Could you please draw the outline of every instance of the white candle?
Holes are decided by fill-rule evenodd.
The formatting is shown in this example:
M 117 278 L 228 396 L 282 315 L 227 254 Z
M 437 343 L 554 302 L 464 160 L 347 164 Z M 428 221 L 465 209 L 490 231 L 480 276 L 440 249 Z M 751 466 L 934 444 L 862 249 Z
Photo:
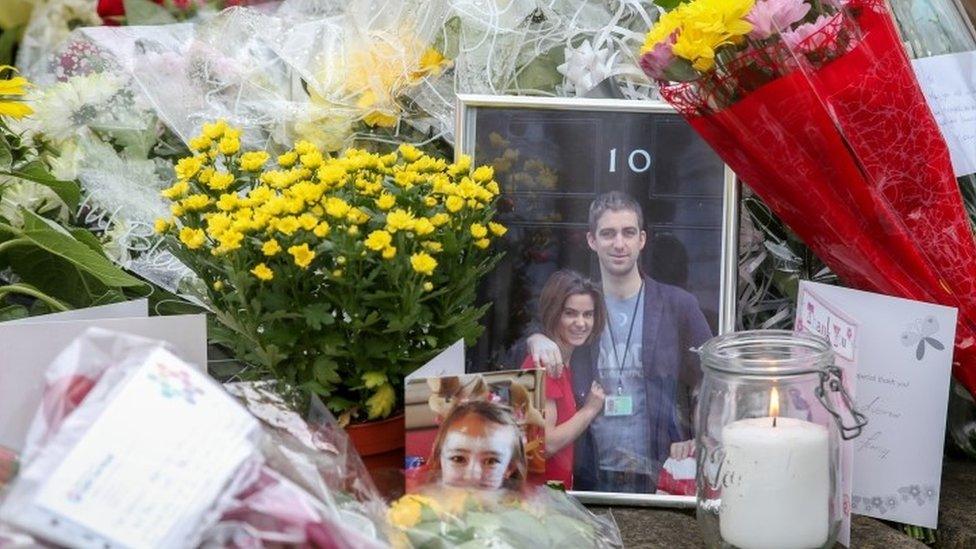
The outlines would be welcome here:
M 725 426 L 722 431 L 725 453 L 722 476 L 725 480 L 722 487 L 720 514 L 720 533 L 726 542 L 743 549 L 801 549 L 822 547 L 826 542 L 829 534 L 829 450 L 827 429 L 821 425 L 793 418 L 775 417 L 776 409 L 769 417 L 738 420 Z M 778 403 L 778 398 L 774 395 L 773 401 Z

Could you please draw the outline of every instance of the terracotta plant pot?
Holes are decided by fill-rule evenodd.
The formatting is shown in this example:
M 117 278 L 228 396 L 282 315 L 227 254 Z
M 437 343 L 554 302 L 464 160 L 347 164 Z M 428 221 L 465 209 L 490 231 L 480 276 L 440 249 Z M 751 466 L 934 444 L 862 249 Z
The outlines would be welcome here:
M 384 420 L 348 425 L 346 430 L 353 444 L 380 491 L 388 497 L 402 491 L 402 473 L 405 457 L 405 417 L 402 413 Z

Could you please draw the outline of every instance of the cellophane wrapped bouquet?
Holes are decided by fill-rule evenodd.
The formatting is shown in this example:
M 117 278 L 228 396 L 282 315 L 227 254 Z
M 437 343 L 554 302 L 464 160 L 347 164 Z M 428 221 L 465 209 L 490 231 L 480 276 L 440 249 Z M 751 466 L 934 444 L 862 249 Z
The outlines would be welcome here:
M 948 150 L 922 94 L 884 4 L 873 0 L 694 0 L 670 5 L 647 35 L 640 63 L 649 76 L 661 82 L 661 93 L 754 191 L 848 284 L 866 290 L 958 307 L 960 311 L 957 332 L 954 375 L 972 391 L 976 390 L 976 338 L 976 247 L 952 169 Z
M 259 383 L 233 383 L 223 389 L 198 368 L 183 361 L 162 342 L 92 327 L 60 353 L 45 373 L 45 387 L 19 459 L 21 466 L 0 496 L 0 546 L 38 546 L 37 540 L 76 543 L 81 539 L 105 539 L 123 545 L 254 547 L 286 545 L 351 549 L 386 547 L 384 505 L 344 431 L 319 402 L 303 417 L 291 410 L 272 387 Z M 141 442 L 163 447 L 163 456 L 124 451 Z M 205 460 L 207 471 L 186 470 L 188 462 L 200 464 L 202 448 L 210 443 Z M 45 493 L 56 493 L 57 511 L 44 503 Z M 69 513 L 77 522 L 49 520 L 58 513 Z M 85 463 L 99 462 L 96 473 L 86 474 Z M 120 481 L 133 490 L 116 494 Z M 82 482 L 64 481 L 74 474 L 81 474 Z
M 491 491 L 443 486 L 430 486 L 418 493 L 408 494 L 393 502 L 387 513 L 391 533 L 390 540 L 395 548 L 443 547 L 556 548 L 623 548 L 619 530 L 611 517 L 597 517 L 564 492 L 543 486 L 527 487 L 520 491 Z

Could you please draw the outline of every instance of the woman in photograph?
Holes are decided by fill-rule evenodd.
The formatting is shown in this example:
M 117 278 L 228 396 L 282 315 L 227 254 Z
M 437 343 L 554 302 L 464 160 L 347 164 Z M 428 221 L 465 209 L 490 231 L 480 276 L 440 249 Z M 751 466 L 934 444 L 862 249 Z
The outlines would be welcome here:
M 510 408 L 481 399 L 459 402 L 445 417 L 436 437 L 429 462 L 430 479 L 446 486 L 487 490 L 522 490 L 527 472 L 526 456 L 520 428 Z
M 581 346 L 594 343 L 602 334 L 606 320 L 606 311 L 601 292 L 598 286 L 575 271 L 560 270 L 550 276 L 543 289 L 539 300 L 541 326 L 544 334 L 558 345 L 563 365 L 569 365 L 574 351 Z M 592 383 L 583 405 L 578 408 L 573 392 L 571 368 L 565 368 L 559 378 L 546 374 L 545 396 L 546 446 L 546 480 L 562 482 L 566 489 L 573 489 L 574 442 L 603 410 L 604 391 L 596 381 Z M 522 369 L 536 368 L 531 355 L 526 356 Z

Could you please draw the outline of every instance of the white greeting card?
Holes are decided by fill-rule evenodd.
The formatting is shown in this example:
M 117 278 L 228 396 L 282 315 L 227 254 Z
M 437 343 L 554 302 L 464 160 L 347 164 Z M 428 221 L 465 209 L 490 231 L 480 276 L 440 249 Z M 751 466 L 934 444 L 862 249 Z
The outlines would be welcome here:
M 948 146 L 955 175 L 958 177 L 976 172 L 976 50 L 915 59 L 911 62 L 922 90 L 939 126 Z
M 48 366 L 69 343 L 90 327 L 94 327 L 161 340 L 171 344 L 180 357 L 199 368 L 206 369 L 207 356 L 206 315 L 184 315 L 148 317 L 144 300 L 133 303 L 112 305 L 10 322 L 0 323 L 0 434 L 0 445 L 18 452 L 22 451 L 28 429 L 42 399 L 45 381 L 44 374 Z M 131 317 L 127 315 L 141 312 L 141 317 Z
M 853 488 L 850 504 L 852 513 L 932 528 L 937 524 L 945 425 L 957 311 L 953 308 L 809 282 L 801 282 L 798 299 L 797 328 L 825 333 L 840 357 L 847 356 L 856 363 L 852 390 L 859 410 L 867 416 L 868 423 L 859 437 L 853 440 Z
M 126 376 L 107 382 L 103 377 L 86 402 L 69 417 L 36 459 L 27 464 L 0 513 L 16 525 L 54 541 L 77 547 L 177 547 L 194 540 L 198 529 L 215 500 L 245 461 L 258 455 L 256 440 L 261 430 L 257 421 L 213 380 L 159 346 L 139 358 L 119 357 Z

